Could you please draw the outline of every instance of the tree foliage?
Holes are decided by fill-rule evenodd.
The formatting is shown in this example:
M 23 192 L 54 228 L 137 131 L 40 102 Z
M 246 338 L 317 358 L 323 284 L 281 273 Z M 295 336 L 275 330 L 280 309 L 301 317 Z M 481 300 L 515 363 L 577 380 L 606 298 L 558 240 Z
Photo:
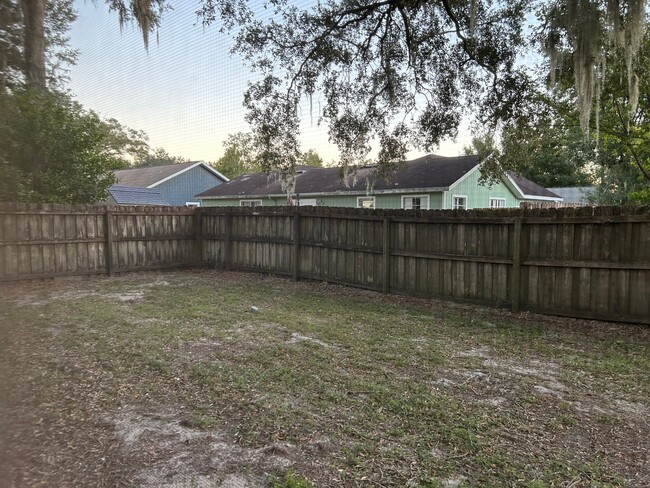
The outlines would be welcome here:
M 507 124 L 500 133 L 499 144 L 495 140 L 494 135 L 489 132 L 473 139 L 472 145 L 465 148 L 465 154 L 478 154 L 483 163 L 481 180 L 490 185 L 501 178 L 506 171 L 512 171 L 545 187 L 591 185 L 592 181 L 589 167 L 596 157 L 595 145 L 593 139 L 587 137 L 575 123 L 575 118 L 566 119 L 562 117 L 551 107 L 538 104 L 538 109 L 536 113 L 520 117 Z
M 255 146 L 253 137 L 250 133 L 238 132 L 233 134 L 229 134 L 226 140 L 223 144 L 225 151 L 224 155 L 213 165 L 218 171 L 229 178 L 234 178 L 243 174 L 261 172 L 261 167 L 258 160 L 257 150 Z
M 638 61 L 634 72 L 638 75 L 639 93 L 632 112 L 628 79 L 628 63 L 625 49 L 613 45 L 608 48 L 606 69 L 598 74 L 597 111 L 593 112 L 589 121 L 590 132 L 587 136 L 581 129 L 581 115 L 576 106 L 578 96 L 573 85 L 574 69 L 573 61 L 568 57 L 555 66 L 556 82 L 552 91 L 538 90 L 537 94 L 529 99 L 528 109 L 518 117 L 504 124 L 497 145 L 492 134 L 481 139 L 472 147 L 485 157 L 484 176 L 487 181 L 506 170 L 513 170 L 543 185 L 571 186 L 584 184 L 587 176 L 589 182 L 597 186 L 592 198 L 594 203 L 615 204 L 650 201 L 650 31 L 647 31 L 638 52 Z
M 105 199 L 107 187 L 114 182 L 113 170 L 125 166 L 129 161 L 142 159 L 149 151 L 145 134 L 126 128 L 113 119 L 103 119 L 93 112 L 85 109 L 61 91 L 66 81 L 66 67 L 75 61 L 76 53 L 68 47 L 68 30 L 76 15 L 73 8 L 73 0 L 0 0 L 0 199 L 7 201 L 24 201 L 70 203 L 93 203 Z
M 160 147 L 151 150 L 146 150 L 147 148 L 143 148 L 147 151 L 142 154 L 138 154 L 131 167 L 146 167 L 167 165 L 188 162 L 190 161 L 183 157 L 170 155 L 164 148 Z
M 69 47 L 67 34 L 71 24 L 76 18 L 72 0 L 0 0 L 0 92 L 30 83 L 40 89 L 62 87 L 67 75 L 67 66 L 75 61 L 77 52 Z
M 645 0 L 609 0 L 605 2 L 590 0 L 563 0 L 558 2 L 549 2 L 542 10 L 545 22 L 543 38 L 545 50 L 550 62 L 550 77 L 552 85 L 556 77 L 556 71 L 564 57 L 571 59 L 573 78 L 582 130 L 587 131 L 590 124 L 593 101 L 598 99 L 607 70 L 607 64 L 611 53 L 624 60 L 629 112 L 635 113 L 639 95 L 639 76 L 637 68 L 641 67 L 638 56 L 646 26 Z
M 290 7 L 280 8 L 276 18 L 266 23 L 255 21 L 246 24 L 237 37 L 236 48 L 264 78 L 249 89 L 245 98 L 249 121 L 255 133 L 264 137 L 271 161 L 278 167 L 297 161 L 297 105 L 302 97 L 320 97 L 324 107 L 319 120 L 328 124 L 330 140 L 340 148 L 342 165 L 354 165 L 365 161 L 373 139 L 380 145 L 377 160 L 381 168 L 388 170 L 403 158 L 409 147 L 416 146 L 430 150 L 446 138 L 455 136 L 462 115 L 472 109 L 484 123 L 494 123 L 516 111 L 529 78 L 515 66 L 518 50 L 524 43 L 522 30 L 525 1 L 516 1 L 490 5 L 486 2 L 420 2 L 384 1 L 355 3 L 338 1 L 319 4 L 310 12 Z
M 64 95 L 28 89 L 18 91 L 0 98 L 0 196 L 3 201 L 14 201 L 68 203 L 92 203 L 106 199 L 108 186 L 115 183 L 114 170 L 126 166 L 133 153 L 140 151 L 146 143 L 138 138 L 137 133 L 123 127 L 114 120 L 102 120 L 96 113 L 84 109 Z M 34 157 L 34 151 L 38 151 L 38 157 Z
M 595 75 L 606 64 L 608 47 L 613 45 L 625 52 L 630 107 L 634 110 L 639 76 L 636 70 L 640 37 L 644 32 L 645 0 L 509 0 L 330 0 L 316 3 L 311 9 L 301 9 L 283 0 L 264 1 L 265 14 L 272 12 L 270 20 L 259 20 L 245 0 L 202 0 L 198 13 L 206 25 L 219 21 L 236 35 L 236 49 L 263 78 L 248 88 L 244 101 L 255 139 L 262 149 L 265 168 L 290 169 L 301 157 L 298 144 L 299 120 L 297 106 L 302 99 L 316 97 L 324 103 L 318 120 L 328 124 L 330 139 L 339 146 L 343 165 L 363 162 L 373 141 L 379 145 L 378 162 L 382 171 L 403 158 L 408 148 L 434 149 L 443 139 L 455 136 L 462 116 L 472 114 L 484 128 L 519 118 L 527 103 L 531 86 L 535 84 L 521 58 L 532 49 L 540 50 L 540 40 L 544 41 L 543 51 L 548 55 L 552 79 L 562 56 L 572 59 L 573 85 L 581 121 L 589 120 L 593 100 L 599 98 Z M 541 20 L 535 37 L 523 25 L 536 12 Z M 129 10 L 126 0 L 110 0 L 112 7 Z M 161 0 L 149 1 L 160 10 L 174 2 Z M 131 14 L 138 19 L 138 11 L 131 9 Z
M 230 133 L 224 143 L 225 153 L 219 160 L 212 164 L 213 167 L 230 179 L 246 174 L 262 172 L 264 168 L 263 158 L 264 151 L 257 142 L 253 134 L 245 132 Z M 314 167 L 323 167 L 323 160 L 314 149 L 310 149 L 306 152 L 300 153 L 296 163 Z
M 321 158 L 315 150 L 311 149 L 303 153 L 300 158 L 299 163 L 307 166 L 316 167 L 323 167 L 324 163 L 323 159 Z

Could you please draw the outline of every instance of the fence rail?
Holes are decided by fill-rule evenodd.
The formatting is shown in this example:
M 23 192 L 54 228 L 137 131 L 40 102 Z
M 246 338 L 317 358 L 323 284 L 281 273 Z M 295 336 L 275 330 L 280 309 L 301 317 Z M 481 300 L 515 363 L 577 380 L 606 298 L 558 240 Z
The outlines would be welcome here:
M 193 266 L 214 266 L 226 269 L 273 273 L 300 279 L 322 280 L 392 293 L 468 300 L 551 314 L 610 320 L 650 323 L 650 207 L 593 207 L 456 211 L 417 211 L 326 208 L 220 208 L 80 206 L 0 204 L 0 281 L 9 281 Z

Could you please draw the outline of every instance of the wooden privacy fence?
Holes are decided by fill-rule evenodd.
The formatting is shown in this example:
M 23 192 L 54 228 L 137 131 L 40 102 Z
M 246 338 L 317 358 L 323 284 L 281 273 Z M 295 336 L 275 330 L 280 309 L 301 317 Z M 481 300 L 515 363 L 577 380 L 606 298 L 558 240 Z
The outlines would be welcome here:
M 199 254 L 197 236 L 198 214 L 191 208 L 184 207 L 104 206 L 28 204 L 14 204 L 0 203 L 0 281 L 49 278 L 78 275 L 110 274 L 127 271 L 148 270 L 196 265 Z
M 583 207 L 579 208 L 417 211 L 352 209 L 320 207 L 214 208 L 19 206 L 0 205 L 1 230 L 0 243 L 0 281 L 188 266 L 208 266 L 278 274 L 292 277 L 340 283 L 379 291 L 429 297 L 446 297 L 509 306 L 514 310 L 528 310 L 551 314 L 650 324 L 650 207 Z

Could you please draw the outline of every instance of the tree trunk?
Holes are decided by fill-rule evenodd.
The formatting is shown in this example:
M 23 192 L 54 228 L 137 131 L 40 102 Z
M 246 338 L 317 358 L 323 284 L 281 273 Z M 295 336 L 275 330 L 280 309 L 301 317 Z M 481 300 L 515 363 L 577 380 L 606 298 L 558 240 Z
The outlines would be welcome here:
M 46 89 L 45 58 L 45 4 L 46 0 L 22 0 L 20 1 L 24 19 L 24 58 L 25 60 L 24 71 L 27 84 L 36 89 L 42 91 Z

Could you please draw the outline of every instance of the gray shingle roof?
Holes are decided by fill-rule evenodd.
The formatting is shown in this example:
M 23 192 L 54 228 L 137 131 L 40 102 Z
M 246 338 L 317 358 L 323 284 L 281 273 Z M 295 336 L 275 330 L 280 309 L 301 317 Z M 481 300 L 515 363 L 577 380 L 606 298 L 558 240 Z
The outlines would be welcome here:
M 356 176 L 348 179 L 348 185 L 341 179 L 339 168 L 307 168 L 296 177 L 296 194 L 327 193 L 357 193 L 366 191 L 368 181 L 372 184 L 375 191 L 392 191 L 435 188 L 446 189 L 474 168 L 479 162 L 477 156 L 446 157 L 429 155 L 417 159 L 403 163 L 400 168 L 393 172 L 389 180 L 377 179 L 373 171 L 373 167 L 364 167 L 357 170 Z M 235 196 L 285 195 L 278 175 L 252 174 L 242 176 L 197 195 L 201 198 Z
M 548 189 L 541 186 L 527 179 L 512 172 L 508 172 L 508 175 L 515 183 L 523 193 L 522 197 L 523 196 L 549 197 L 550 198 L 561 198 L 561 197 Z
M 120 186 L 139 187 L 147 187 L 182 170 L 186 169 L 198 162 L 194 162 L 182 163 L 169 165 L 119 170 L 114 173 Z
M 348 186 L 341 178 L 339 168 L 322 168 L 300 167 L 303 171 L 296 176 L 296 194 L 365 193 L 369 181 L 375 191 L 411 191 L 418 190 L 439 191 L 446 190 L 480 163 L 477 155 L 450 157 L 428 155 L 414 160 L 405 162 L 393 172 L 388 180 L 378 179 L 373 172 L 373 167 L 364 167 L 358 169 L 355 177 L 348 179 Z M 198 198 L 257 197 L 272 195 L 285 195 L 280 178 L 275 174 L 268 175 L 259 173 L 241 176 L 197 195 Z M 559 198 L 557 195 L 527 179 L 512 173 L 508 174 L 525 195 L 535 197 Z
M 163 197 L 159 190 L 154 188 L 130 187 L 117 185 L 113 185 L 108 189 L 110 196 L 114 199 L 117 204 L 128 205 L 147 205 L 166 206 L 170 205 Z
M 206 170 L 210 171 L 223 180 L 228 181 L 226 177 L 217 171 L 207 165 L 202 161 L 192 161 L 192 162 L 172 164 L 168 165 L 126 169 L 115 171 L 115 175 L 120 186 L 141 187 L 148 187 L 157 183 L 164 179 L 172 176 L 195 165 L 203 165 Z
M 564 202 L 569 203 L 588 203 L 587 198 L 595 191 L 594 187 L 588 186 L 583 187 L 555 187 L 548 189 L 562 197 Z

